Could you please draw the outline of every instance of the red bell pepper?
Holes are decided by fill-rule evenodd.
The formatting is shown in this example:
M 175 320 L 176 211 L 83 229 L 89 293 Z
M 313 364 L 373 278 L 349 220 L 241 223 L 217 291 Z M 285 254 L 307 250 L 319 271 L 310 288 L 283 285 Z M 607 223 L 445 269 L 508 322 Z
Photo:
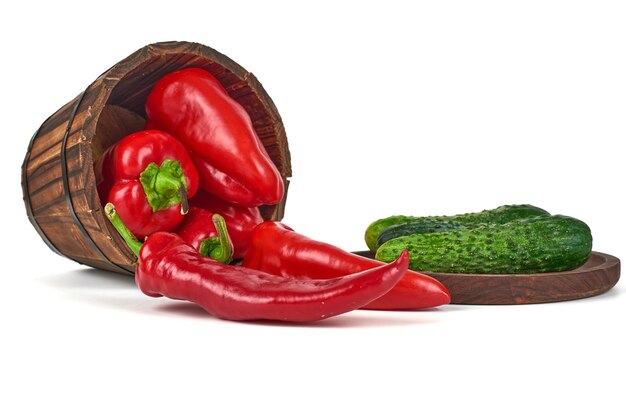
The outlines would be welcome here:
M 344 251 L 337 247 L 311 239 L 295 232 L 287 226 L 278 222 L 266 221 L 256 227 L 253 233 L 250 247 L 242 262 L 243 266 L 286 277 L 304 277 L 312 279 L 328 279 L 333 277 L 362 271 L 380 266 L 384 263 Z M 365 306 L 366 309 L 389 310 L 403 310 L 427 308 L 450 303 L 450 293 L 438 280 L 424 274 L 408 270 L 399 282 L 387 293 Z
M 217 218 L 222 220 L 217 225 L 221 228 L 217 228 L 213 212 L 193 206 L 190 206 L 189 211 L 182 222 L 177 229 L 173 232 L 180 236 L 185 242 L 193 247 L 202 255 L 216 259 L 217 258 L 214 254 L 215 250 L 220 248 L 220 236 L 229 235 L 227 226 L 223 217 Z M 229 239 L 229 243 L 231 246 L 229 259 L 218 260 L 227 264 L 232 261 L 234 242 Z
M 138 255 L 138 264 L 135 276 L 136 283 L 142 292 L 151 297 L 166 296 L 173 299 L 188 300 L 200 306 L 209 313 L 219 318 L 233 320 L 255 320 L 259 319 L 297 322 L 314 321 L 323 319 L 356 309 L 389 291 L 408 270 L 408 252 L 404 252 L 395 262 L 357 273 L 321 282 L 304 278 L 286 278 L 239 266 L 225 265 L 201 255 L 177 235 L 169 232 L 157 232 L 151 235 L 141 244 L 126 230 L 112 204 L 106 204 L 105 213 L 133 251 Z
M 158 230 L 172 230 L 179 225 L 188 209 L 187 199 L 194 196 L 198 187 L 198 174 L 187 152 L 182 144 L 169 134 L 155 130 L 145 130 L 128 135 L 105 151 L 96 164 L 97 186 L 101 200 L 115 203 L 120 216 L 134 235 L 140 239 Z
M 190 201 L 190 205 L 195 207 L 204 209 L 211 213 L 217 213 L 224 217 L 227 225 L 229 235 L 232 241 L 234 248 L 233 259 L 241 259 L 247 251 L 250 244 L 251 235 L 253 230 L 256 226 L 264 221 L 258 207 L 244 207 L 231 204 L 219 198 L 199 189 L 196 194 Z M 208 237 L 214 237 L 215 231 L 210 229 L 211 223 L 209 215 L 195 215 L 190 218 L 191 210 L 183 224 L 191 226 L 184 228 L 190 231 L 197 227 L 191 225 L 194 218 L 198 218 L 198 223 L 204 224 L 205 232 L 197 232 L 198 237 L 193 242 L 199 242 Z M 184 240 L 191 243 L 188 239 Z M 197 248 L 195 244 L 191 244 Z M 185 233 L 185 236 L 190 236 Z
M 221 84 L 208 71 L 197 68 L 189 68 L 172 72 L 159 80 L 147 98 L 146 105 L 149 126 L 156 126 L 170 133 L 182 142 L 189 151 L 199 172 L 201 187 L 208 192 L 234 204 L 251 207 L 276 204 L 282 199 L 284 192 L 284 184 L 281 176 L 271 160 L 253 127 L 250 117 L 243 107 L 229 96 Z

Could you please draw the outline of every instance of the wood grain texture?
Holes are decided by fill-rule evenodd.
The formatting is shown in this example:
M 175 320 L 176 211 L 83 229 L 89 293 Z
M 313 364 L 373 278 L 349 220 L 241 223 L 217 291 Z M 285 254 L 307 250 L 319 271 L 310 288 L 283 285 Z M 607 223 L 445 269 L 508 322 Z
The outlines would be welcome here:
M 210 71 L 224 86 L 229 94 L 243 106 L 250 115 L 254 127 L 272 160 L 285 180 L 286 189 L 292 172 L 287 138 L 281 118 L 272 100 L 254 75 L 226 56 L 204 45 L 185 42 L 165 42 L 145 46 L 107 70 L 74 99 L 65 105 L 43 122 L 29 145 L 22 168 L 22 187 L 27 214 L 31 222 L 44 241 L 57 253 L 83 264 L 102 269 L 133 274 L 136 259 L 106 219 L 96 191 L 93 164 L 107 147 L 127 134 L 139 129 L 145 113 L 144 107 L 145 99 L 158 79 L 170 72 L 187 67 L 199 67 Z M 279 205 L 263 207 L 262 214 L 267 219 L 282 219 L 287 193 Z
M 500 305 L 517 304 L 529 304 L 564 301 L 585 298 L 598 295 L 605 292 L 615 286 L 620 276 L 620 260 L 612 255 L 596 252 L 592 252 L 591 256 L 583 266 L 570 271 L 535 274 L 499 275 L 477 274 L 459 274 L 427 272 L 427 274 L 439 280 L 450 291 L 452 304 Z M 373 259 L 373 254 L 367 250 L 356 253 Z

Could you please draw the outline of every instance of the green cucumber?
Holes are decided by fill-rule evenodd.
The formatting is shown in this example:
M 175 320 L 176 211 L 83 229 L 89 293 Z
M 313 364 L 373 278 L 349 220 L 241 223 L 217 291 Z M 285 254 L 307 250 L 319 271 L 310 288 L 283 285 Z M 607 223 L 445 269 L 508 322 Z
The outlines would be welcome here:
M 377 241 L 377 249 L 386 242 L 395 238 L 408 235 L 451 231 L 469 227 L 473 227 L 478 226 L 475 224 L 467 223 L 436 218 L 437 217 L 423 217 L 425 218 L 415 219 L 402 223 L 392 225 L 380 232 Z
M 412 229 L 417 233 L 426 233 L 444 231 L 460 228 L 462 223 L 471 226 L 484 223 L 505 223 L 517 219 L 538 216 L 549 216 L 548 212 L 540 208 L 526 204 L 506 205 L 493 209 L 479 212 L 461 214 L 450 216 L 439 216 L 419 217 L 398 215 L 380 219 L 369 225 L 365 234 L 365 240 L 368 247 L 374 253 L 379 245 L 379 238 L 382 232 L 396 225 L 412 222 L 409 228 L 400 227 L 396 230 L 388 233 L 382 243 L 401 235 L 409 235 Z
M 464 228 L 451 231 L 403 236 L 388 241 L 381 246 L 376 253 L 376 259 L 390 263 L 406 248 L 410 254 L 410 268 L 415 271 L 484 274 L 524 274 L 570 270 L 584 264 L 590 255 L 592 246 L 592 237 L 589 227 L 583 222 L 575 218 L 559 215 L 521 219 L 502 224 L 484 224 L 474 228 Z
M 392 225 L 406 222 L 416 218 L 412 216 L 396 215 L 385 218 L 380 219 L 370 224 L 367 228 L 365 234 L 365 240 L 366 244 L 371 251 L 375 253 L 377 248 L 377 242 L 379 234 L 385 229 Z

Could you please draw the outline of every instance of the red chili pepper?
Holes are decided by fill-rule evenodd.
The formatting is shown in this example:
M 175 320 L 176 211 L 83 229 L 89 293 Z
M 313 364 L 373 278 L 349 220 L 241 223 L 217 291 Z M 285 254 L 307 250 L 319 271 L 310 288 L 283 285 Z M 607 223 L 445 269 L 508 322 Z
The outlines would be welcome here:
M 232 320 L 253 320 L 260 319 L 299 322 L 320 320 L 356 309 L 390 290 L 406 272 L 408 267 L 408 253 L 404 251 L 395 262 L 365 271 L 324 281 L 286 278 L 239 266 L 225 265 L 201 255 L 176 234 L 165 232 L 157 232 L 151 235 L 141 244 L 126 230 L 113 205 L 106 204 L 105 213 L 133 251 L 138 255 L 138 264 L 135 277 L 138 287 L 146 294 L 153 297 L 166 296 L 173 299 L 187 300 L 197 304 L 216 317 Z
M 250 247 L 242 262 L 243 266 L 286 277 L 305 277 L 313 279 L 326 279 L 339 275 L 343 275 L 361 271 L 379 266 L 384 263 L 344 251 L 337 247 L 311 239 L 295 232 L 287 226 L 278 222 L 266 221 L 256 227 L 253 233 Z M 438 280 L 426 275 L 408 270 L 404 276 L 391 291 L 368 304 L 363 308 L 382 310 L 402 310 L 426 308 L 450 303 L 450 293 Z
M 198 187 L 198 174 L 184 146 L 172 136 L 164 132 L 155 130 L 146 130 L 128 135 L 105 151 L 96 165 L 97 186 L 101 200 L 114 203 L 120 215 L 128 227 L 139 239 L 159 230 L 172 230 L 183 220 L 183 216 L 188 210 L 187 198 L 194 196 Z
M 151 126 L 157 126 L 173 135 L 187 147 L 198 169 L 203 189 L 227 201 L 238 205 L 251 207 L 275 204 L 282 199 L 284 192 L 284 185 L 280 174 L 272 162 L 254 129 L 250 117 L 242 106 L 229 96 L 221 84 L 207 71 L 197 68 L 189 68 L 172 72 L 159 80 L 149 95 L 146 102 L 146 112 Z
M 233 259 L 241 259 L 247 251 L 249 246 L 252 232 L 256 225 L 260 224 L 264 221 L 258 207 L 248 207 L 236 206 L 206 192 L 199 190 L 196 194 L 190 201 L 190 205 L 207 210 L 212 213 L 217 213 L 223 216 L 227 223 L 229 235 L 233 243 L 234 248 Z M 204 223 L 209 226 L 211 217 L 204 215 Z M 188 218 L 192 215 L 191 210 L 183 224 L 192 223 Z M 203 238 L 214 236 L 209 234 Z M 191 244 L 197 248 L 196 245 Z M 184 239 L 188 242 L 191 241 Z

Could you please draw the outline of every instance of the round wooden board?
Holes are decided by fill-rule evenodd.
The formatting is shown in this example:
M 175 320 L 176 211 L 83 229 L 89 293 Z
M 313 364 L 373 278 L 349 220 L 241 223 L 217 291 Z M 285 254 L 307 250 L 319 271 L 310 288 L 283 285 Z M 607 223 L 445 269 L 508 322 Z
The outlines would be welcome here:
M 593 251 L 588 261 L 582 266 L 576 269 L 568 271 L 551 273 L 506 275 L 435 273 L 425 273 L 437 279 L 448 288 L 451 294 L 453 304 L 499 305 L 514 304 L 528 304 L 564 301 L 584 298 L 598 295 L 610 289 L 618 282 L 620 275 L 620 260 L 615 256 Z M 357 254 L 372 257 L 371 252 L 358 252 Z

